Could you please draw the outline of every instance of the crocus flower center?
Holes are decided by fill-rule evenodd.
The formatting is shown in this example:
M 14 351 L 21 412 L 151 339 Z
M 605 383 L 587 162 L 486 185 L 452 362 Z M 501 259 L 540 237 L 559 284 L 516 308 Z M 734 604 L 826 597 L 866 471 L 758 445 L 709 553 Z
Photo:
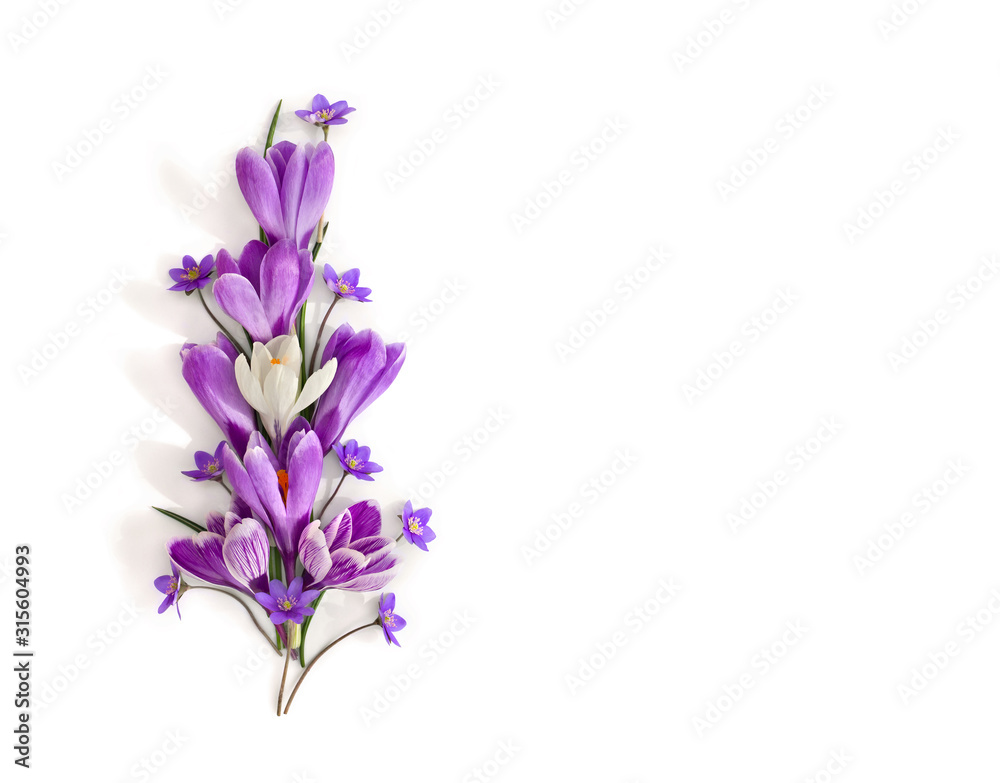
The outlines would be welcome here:
M 276 365 L 281 364 L 281 359 L 279 358 L 272 358 L 270 361 L 271 365 Z
M 287 504 L 288 484 L 288 474 L 286 470 L 278 470 L 277 475 L 280 491 L 283 503 Z
M 411 533 L 420 534 L 421 532 L 421 528 L 419 519 L 415 517 L 410 517 L 408 521 L 408 526 Z

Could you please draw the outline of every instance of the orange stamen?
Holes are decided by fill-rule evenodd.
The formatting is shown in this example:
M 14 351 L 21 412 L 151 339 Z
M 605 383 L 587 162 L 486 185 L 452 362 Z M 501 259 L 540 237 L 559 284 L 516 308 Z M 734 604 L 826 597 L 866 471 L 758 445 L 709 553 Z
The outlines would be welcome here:
M 288 482 L 288 473 L 284 470 L 277 470 L 277 476 L 282 500 L 287 506 Z

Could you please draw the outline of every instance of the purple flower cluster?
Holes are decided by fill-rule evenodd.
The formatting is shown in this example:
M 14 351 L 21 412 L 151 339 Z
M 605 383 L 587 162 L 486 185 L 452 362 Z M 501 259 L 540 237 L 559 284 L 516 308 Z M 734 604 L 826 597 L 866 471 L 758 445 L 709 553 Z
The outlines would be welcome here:
M 165 596 L 158 611 L 177 605 L 180 595 L 191 587 L 210 586 L 242 601 L 252 616 L 262 610 L 276 628 L 279 644 L 305 663 L 305 634 L 325 590 L 379 594 L 399 571 L 401 538 L 425 551 L 435 535 L 428 525 L 432 511 L 403 505 L 401 535 L 384 533 L 381 508 L 374 499 L 339 507 L 333 502 L 347 476 L 369 482 L 384 468 L 371 460 L 371 449 L 343 436 L 359 416 L 392 385 L 406 357 L 403 343 L 388 343 L 372 329 L 355 330 L 346 320 L 326 331 L 326 317 L 307 346 L 305 316 L 317 271 L 314 260 L 320 249 L 322 222 L 333 189 L 334 152 L 325 140 L 313 145 L 279 141 L 260 152 L 246 147 L 236 157 L 237 180 L 245 200 L 260 227 L 260 238 L 250 238 L 236 255 L 224 248 L 198 262 L 186 255 L 180 268 L 170 270 L 173 291 L 198 292 L 205 310 L 220 331 L 212 342 L 186 343 L 181 350 L 181 375 L 224 438 L 213 452 L 195 451 L 195 469 L 182 472 L 195 482 L 216 481 L 231 494 L 228 509 L 210 513 L 202 526 L 174 512 L 162 512 L 194 529 L 194 534 L 172 538 L 166 545 L 172 573 L 157 578 L 153 584 Z M 344 124 L 354 108 L 319 95 L 296 116 L 323 129 L 324 140 L 331 126 Z M 322 278 L 337 300 L 367 303 L 372 289 L 360 286 L 360 271 L 354 268 L 339 274 L 327 263 Z M 395 594 L 383 593 L 374 619 L 389 644 L 400 645 L 395 635 L 407 624 L 395 611 Z M 325 474 L 326 457 L 333 451 L 340 470 Z

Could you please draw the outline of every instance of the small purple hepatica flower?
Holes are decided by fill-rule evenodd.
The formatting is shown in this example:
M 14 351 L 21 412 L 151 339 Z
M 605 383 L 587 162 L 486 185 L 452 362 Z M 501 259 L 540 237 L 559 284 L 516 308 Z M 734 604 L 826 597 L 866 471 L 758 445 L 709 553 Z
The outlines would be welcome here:
M 158 613 L 163 614 L 171 605 L 176 605 L 179 620 L 181 616 L 178 603 L 181 584 L 181 579 L 176 565 L 172 564 L 171 567 L 172 574 L 158 577 L 154 580 L 154 585 L 160 592 L 166 595 L 158 609 Z
M 339 297 L 359 302 L 371 302 L 367 297 L 371 294 L 372 289 L 358 286 L 360 275 L 359 269 L 355 268 L 347 271 L 339 277 L 331 265 L 326 264 L 324 270 L 324 280 L 329 288 Z
M 405 619 L 394 613 L 395 605 L 395 597 L 394 593 L 389 593 L 380 595 L 378 610 L 378 623 L 382 628 L 387 644 L 394 644 L 398 647 L 401 646 L 395 636 L 393 631 L 399 631 L 406 627 L 406 623 Z
M 222 465 L 222 454 L 225 444 L 225 440 L 218 445 L 213 455 L 203 451 L 197 451 L 194 456 L 197 469 L 189 471 L 182 471 L 182 474 L 189 477 L 195 481 L 216 480 L 220 480 L 224 472 Z
M 194 258 L 188 255 L 183 257 L 182 267 L 171 269 L 169 273 L 171 277 L 176 283 L 167 290 L 191 292 L 204 287 L 209 283 L 211 274 L 215 264 L 213 255 L 206 255 L 199 264 Z
M 331 104 L 322 94 L 318 94 L 313 98 L 311 110 L 296 110 L 295 115 L 302 119 L 318 126 L 340 125 L 347 123 L 346 115 L 355 111 L 355 108 L 349 107 L 347 101 L 338 101 Z
M 312 607 L 308 606 L 320 594 L 319 590 L 302 591 L 303 581 L 302 577 L 295 577 L 287 588 L 281 580 L 272 580 L 269 584 L 270 593 L 259 592 L 255 594 L 256 599 L 270 614 L 270 619 L 276 626 L 288 621 L 298 624 L 302 622 L 305 616 L 313 615 L 315 611 Z
M 429 508 L 413 510 L 411 501 L 407 501 L 404 507 L 402 518 L 403 526 L 403 535 L 409 543 L 413 544 L 424 551 L 428 551 L 427 544 L 435 539 L 436 535 L 428 525 L 432 512 Z
M 360 480 L 374 481 L 373 477 L 367 474 L 382 472 L 383 468 L 376 463 L 369 461 L 371 451 L 369 447 L 363 446 L 359 447 L 357 441 L 353 439 L 343 444 L 335 444 L 334 448 L 344 470 Z

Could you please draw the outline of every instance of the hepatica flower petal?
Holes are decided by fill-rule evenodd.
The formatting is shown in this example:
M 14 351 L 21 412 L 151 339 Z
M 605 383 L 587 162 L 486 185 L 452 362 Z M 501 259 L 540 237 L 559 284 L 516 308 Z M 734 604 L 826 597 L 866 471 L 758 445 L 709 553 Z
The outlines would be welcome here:
M 313 99 L 310 110 L 295 110 L 296 116 L 318 126 L 347 124 L 346 115 L 356 111 L 354 107 L 349 107 L 347 101 L 338 101 L 331 103 L 321 94 L 317 94 Z
M 395 595 L 391 593 L 381 595 L 378 607 L 378 623 L 382 628 L 385 640 L 389 644 L 400 645 L 394 633 L 399 631 L 406 627 L 406 623 L 405 619 L 395 613 Z

